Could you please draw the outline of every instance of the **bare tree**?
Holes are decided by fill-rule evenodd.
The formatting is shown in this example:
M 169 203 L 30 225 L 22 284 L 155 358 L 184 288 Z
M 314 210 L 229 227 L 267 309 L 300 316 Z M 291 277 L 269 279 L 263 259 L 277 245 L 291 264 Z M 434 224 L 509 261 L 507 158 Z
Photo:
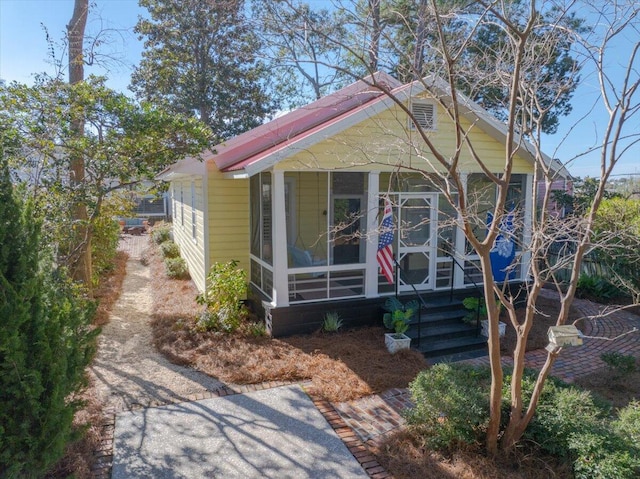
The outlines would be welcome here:
M 439 179 L 433 183 L 447 199 L 457 215 L 456 224 L 479 259 L 489 320 L 489 356 L 492 379 L 490 390 L 490 414 L 486 436 L 488 454 L 511 449 L 519 441 L 534 415 L 544 384 L 561 349 L 551 349 L 537 377 L 531 398 L 526 400 L 523 393 L 525 347 L 542 287 L 549 283 L 557 290 L 562 305 L 555 324 L 563 326 L 567 323 L 584 256 L 594 248 L 593 226 L 609 177 L 629 147 L 638 142 L 638 133 L 631 129 L 630 121 L 640 110 L 638 67 L 638 5 L 631 1 L 605 5 L 591 1 L 482 0 L 475 2 L 447 2 L 429 0 L 420 3 L 421 18 L 417 23 L 407 18 L 399 19 L 411 37 L 421 43 L 412 52 L 424 48 L 424 55 L 404 57 L 404 64 L 413 67 L 414 87 L 429 92 L 453 125 L 455 142 L 446 149 L 438 145 L 412 114 L 405 90 L 401 94 L 372 77 L 362 77 L 358 72 L 366 71 L 372 60 L 360 46 L 346 42 L 343 37 L 332 40 L 360 62 L 361 68 L 349 70 L 339 65 L 330 65 L 384 93 L 416 125 L 414 133 L 398 141 L 411 149 L 416 160 L 411 164 L 411 170 Z M 585 215 L 559 223 L 547 210 L 552 194 L 550 186 L 559 174 L 566 174 L 564 167 L 543 153 L 543 134 L 550 118 L 557 119 L 568 111 L 571 94 L 580 80 L 580 67 L 588 64 L 596 71 L 608 117 L 600 148 L 600 175 L 597 190 Z M 495 279 L 490 256 L 496 240 L 503 232 L 501 225 L 511 209 L 508 196 L 512 177 L 517 171 L 516 157 L 525 153 L 534 163 L 533 185 L 543 181 L 548 187 L 540 196 L 534 187 L 534 204 L 543 205 L 538 216 L 520 218 L 518 241 L 520 264 L 529 268 L 531 280 L 526 286 L 526 314 L 522 321 L 515 314 L 520 295 Z M 503 122 L 492 124 L 505 134 L 500 170 L 496 171 L 472 135 L 474 124 L 468 124 L 469 113 L 480 108 L 462 92 L 471 93 L 479 102 L 489 98 Z M 503 305 L 517 334 L 510 391 L 510 410 L 506 427 L 501 430 L 504 376 L 500 353 L 499 302 Z M 465 194 L 467 165 L 463 164 L 464 157 L 471 158 L 474 171 L 480 171 L 496 193 L 490 223 L 479 233 L 477 226 L 485 222 L 471 196 Z M 622 74 L 617 77 L 610 76 L 608 59 L 617 39 L 629 31 L 634 42 Z M 398 57 L 408 50 L 395 43 L 393 33 L 385 29 L 381 34 L 386 54 Z M 548 261 L 548 250 L 558 242 L 570 244 L 559 262 Z M 586 31 L 575 15 L 577 11 L 600 19 L 598 27 Z M 569 280 L 563 284 L 558 274 L 559 269 L 570 268 Z M 563 66 L 562 72 L 554 76 L 549 68 L 554 62 Z M 392 64 L 379 57 L 378 65 Z M 581 54 L 580 61 L 573 59 L 577 51 Z

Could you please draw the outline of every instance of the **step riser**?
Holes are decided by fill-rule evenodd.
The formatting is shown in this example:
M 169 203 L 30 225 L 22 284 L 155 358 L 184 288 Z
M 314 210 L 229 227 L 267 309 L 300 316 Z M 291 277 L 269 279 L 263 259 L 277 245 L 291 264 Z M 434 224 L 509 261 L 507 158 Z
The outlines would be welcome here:
M 429 334 L 428 332 L 422 331 L 421 342 L 429 341 L 434 342 L 441 340 L 447 340 L 459 338 L 474 338 L 478 336 L 477 332 L 474 329 L 469 331 L 464 331 L 444 333 L 433 333 Z M 418 335 L 409 331 L 404 334 L 412 338 L 412 340 L 417 342 Z

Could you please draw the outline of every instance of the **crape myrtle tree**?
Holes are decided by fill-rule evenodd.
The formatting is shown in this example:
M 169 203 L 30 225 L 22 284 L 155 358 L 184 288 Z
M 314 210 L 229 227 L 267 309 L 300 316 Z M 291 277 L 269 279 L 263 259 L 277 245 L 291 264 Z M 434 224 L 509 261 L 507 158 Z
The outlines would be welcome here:
M 94 226 L 101 217 L 105 200 L 117 190 L 134 186 L 145 179 L 151 179 L 159 172 L 177 159 L 189 155 L 197 155 L 210 143 L 211 133 L 208 127 L 194 118 L 189 118 L 135 101 L 106 87 L 103 78 L 94 77 L 72 84 L 53 78 L 39 77 L 33 86 L 13 83 L 0 92 L 0 109 L 20 137 L 21 147 L 8 156 L 12 169 L 18 173 L 34 200 L 35 213 L 45 220 L 43 233 L 46 241 L 56 246 L 57 260 L 71 271 L 81 262 L 85 248 L 90 245 Z M 73 181 L 72 165 L 78 157 L 82 159 L 83 177 L 81 182 Z M 86 207 L 86 218 L 79 218 L 74 209 L 80 204 Z M 82 123 L 82 134 L 77 130 L 78 123 Z M 78 230 L 83 231 L 83 237 L 78 238 Z M 93 274 L 89 271 L 89 281 Z
M 406 38 L 419 43 L 418 54 L 397 38 L 395 30 L 381 29 L 377 67 L 404 64 L 405 76 L 430 91 L 453 126 L 455 139 L 449 148 L 436 146 L 429 131 L 421 129 L 405 99 L 372 76 L 361 77 L 360 72 L 373 73 L 368 50 L 347 37 L 334 40 L 355 59 L 359 59 L 360 67 L 349 71 L 338 65 L 344 74 L 365 81 L 388 96 L 417 126 L 400 141 L 413 151 L 412 169 L 428 178 L 439 177 L 433 183 L 454 208 L 457 226 L 463 230 L 466 241 L 479 260 L 489 321 L 490 409 L 486 432 L 486 450 L 492 455 L 514 448 L 532 419 L 547 377 L 561 350 L 551 350 L 538 374 L 531 395 L 523 394 L 525 345 L 534 320 L 536 304 L 545 282 L 555 286 L 561 303 L 556 325 L 566 324 L 585 254 L 594 248 L 593 226 L 611 173 L 630 146 L 639 140 L 632 121 L 640 107 L 637 51 L 640 47 L 637 34 L 639 6 L 630 1 L 610 3 L 582 1 L 480 0 L 476 2 L 423 0 L 411 3 L 420 7 L 409 17 L 389 1 L 384 15 L 396 15 Z M 600 175 L 594 195 L 584 215 L 561 221 L 549 214 L 552 181 L 557 177 L 559 164 L 543 153 L 543 132 L 552 131 L 570 107 L 569 98 L 580 80 L 578 72 L 586 66 L 596 72 L 607 122 L 600 136 Z M 543 206 L 535 217 L 521 219 L 517 236 L 519 258 L 529 269 L 524 319 L 518 319 L 515 306 L 523 296 L 495 281 L 489 254 L 501 232 L 501 224 L 510 207 L 508 194 L 517 154 L 524 149 L 535 159 L 533 184 L 546 183 L 545 193 L 531 192 L 534 204 Z M 480 146 L 474 143 L 465 114 L 474 107 L 465 92 L 498 114 L 506 137 L 499 172 L 490 166 Z M 469 157 L 495 193 L 491 222 L 485 226 L 486 216 L 478 215 L 478 202 L 464 193 Z M 504 377 L 500 351 L 498 300 L 502 303 L 517 336 L 508 397 L 503 398 Z M 629 57 L 624 61 L 613 50 L 617 37 L 632 31 Z M 548 249 L 560 240 L 571 244 L 561 262 L 548 262 Z M 591 15 L 600 21 L 587 32 L 573 14 Z M 363 28 L 361 19 L 351 15 L 349 29 Z M 570 275 L 566 284 L 561 284 L 558 272 L 569 267 Z M 343 12 L 356 11 L 351 2 L 339 2 Z M 617 77 L 610 75 L 611 55 L 616 59 Z M 503 418 L 503 401 L 509 403 L 508 417 Z
M 141 62 L 132 75 L 131 87 L 138 98 L 185 115 L 194 115 L 212 129 L 216 143 L 234 136 L 261 124 L 265 118 L 275 111 L 276 104 L 268 94 L 270 74 L 264 63 L 255 57 L 260 49 L 258 38 L 249 27 L 244 14 L 244 2 L 240 0 L 205 1 L 197 0 L 140 0 L 140 5 L 148 9 L 150 19 L 140 18 L 134 30 L 145 43 Z

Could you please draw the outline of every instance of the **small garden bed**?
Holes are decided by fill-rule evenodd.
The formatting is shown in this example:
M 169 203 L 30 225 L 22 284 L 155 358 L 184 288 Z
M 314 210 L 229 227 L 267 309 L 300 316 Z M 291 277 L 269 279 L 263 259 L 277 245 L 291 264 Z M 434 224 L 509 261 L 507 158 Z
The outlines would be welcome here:
M 147 257 L 152 271 L 154 299 L 154 338 L 157 348 L 170 359 L 180 364 L 188 365 L 228 383 L 251 384 L 273 381 L 293 381 L 310 380 L 316 394 L 331 401 L 347 401 L 393 388 L 406 387 L 419 371 L 428 366 L 420 352 L 407 350 L 391 356 L 384 347 L 384 331 L 382 326 L 334 333 L 322 333 L 278 339 L 250 335 L 250 328 L 232 334 L 199 331 L 196 327 L 196 319 L 202 308 L 196 302 L 197 291 L 191 281 L 172 280 L 166 277 L 162 260 L 155 247 Z

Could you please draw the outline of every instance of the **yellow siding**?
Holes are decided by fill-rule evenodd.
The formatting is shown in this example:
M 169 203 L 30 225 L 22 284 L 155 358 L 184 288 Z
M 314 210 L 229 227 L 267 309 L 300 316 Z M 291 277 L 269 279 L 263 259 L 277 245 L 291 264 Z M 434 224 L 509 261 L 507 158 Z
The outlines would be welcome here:
M 173 223 L 174 240 L 180 248 L 180 253 L 187 263 L 191 277 L 198 289 L 202 291 L 205 285 L 205 272 L 204 268 L 205 260 L 204 221 L 203 180 L 199 178 L 188 179 L 172 182 L 176 203 L 176 216 Z M 192 225 L 193 227 L 192 214 L 195 210 L 196 232 L 194 239 Z M 195 187 L 195 204 L 192 209 L 192 180 Z M 180 191 L 182 187 L 183 197 L 182 211 L 180 203 Z M 184 220 L 181 212 L 184 211 Z
M 394 106 L 389 109 L 354 126 L 336 135 L 319 142 L 312 146 L 279 163 L 275 168 L 285 170 L 332 169 L 342 169 L 346 168 L 363 171 L 391 171 L 399 164 L 427 171 L 443 170 L 426 147 L 416 131 L 409 128 L 407 117 L 399 107 Z M 504 167 L 505 148 L 502 144 L 484 132 L 477 126 L 463 120 L 463 127 L 468 133 L 474 149 L 491 171 L 500 172 Z M 455 133 L 451 122 L 439 105 L 435 132 L 429 132 L 429 137 L 437 149 L 446 157 L 452 157 L 455 153 Z M 471 154 L 465 146 L 461 153 L 460 170 L 466 172 L 481 172 L 482 170 L 473 159 Z M 533 167 L 530 162 L 519 156 L 514 159 L 514 173 L 530 173 Z
M 245 179 L 226 179 L 211 165 L 208 171 L 209 175 L 208 191 L 209 225 L 209 240 L 210 264 L 217 262 L 227 262 L 233 260 L 238 260 L 240 265 L 249 275 L 250 271 L 249 255 L 250 251 L 249 238 L 250 231 L 249 218 L 249 181 Z

